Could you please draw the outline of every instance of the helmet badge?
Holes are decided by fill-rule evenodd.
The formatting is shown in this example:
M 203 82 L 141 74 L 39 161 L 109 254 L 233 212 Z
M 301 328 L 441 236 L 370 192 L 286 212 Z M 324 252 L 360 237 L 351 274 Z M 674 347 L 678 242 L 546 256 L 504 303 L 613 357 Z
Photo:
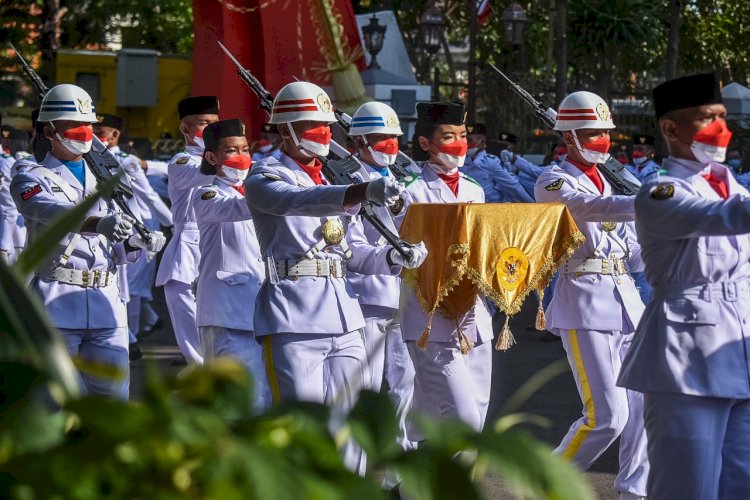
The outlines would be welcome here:
M 607 106 L 607 105 L 602 102 L 600 102 L 596 107 L 596 112 L 599 117 L 601 121 L 606 121 L 610 120 L 611 116 L 610 112 Z

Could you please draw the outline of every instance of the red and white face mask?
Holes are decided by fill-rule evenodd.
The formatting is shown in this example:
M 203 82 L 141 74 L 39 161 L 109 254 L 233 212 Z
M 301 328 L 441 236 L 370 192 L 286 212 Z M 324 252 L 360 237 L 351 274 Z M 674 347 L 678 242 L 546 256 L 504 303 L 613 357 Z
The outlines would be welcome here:
M 193 137 L 193 141 L 197 144 L 196 145 L 202 149 L 204 149 L 205 145 L 203 137 L 203 129 L 201 129 L 196 131 Z
M 248 174 L 252 163 L 252 160 L 250 156 L 245 154 L 239 154 L 224 159 L 222 165 L 222 170 L 226 178 L 235 182 L 240 182 L 244 181 Z
M 367 141 L 366 137 L 363 138 L 372 157 L 374 162 L 381 167 L 386 167 L 394 163 L 399 149 L 396 137 L 383 140 L 372 144 Z
M 332 135 L 329 125 L 321 125 L 315 128 L 307 130 L 300 135 L 299 140 L 291 124 L 289 128 L 293 140 L 302 154 L 311 158 L 316 157 L 324 157 L 328 155 L 330 143 Z
M 439 151 L 436 156 L 436 157 L 446 169 L 447 173 L 452 173 L 464 165 L 468 147 L 466 140 L 456 140 L 450 143 L 442 144 L 439 147 Z
M 609 150 L 611 146 L 611 142 L 609 136 L 605 134 L 595 140 L 582 144 L 580 142 L 574 129 L 572 133 L 576 147 L 585 161 L 596 164 L 605 163 L 609 158 Z
M 733 133 L 728 128 L 724 119 L 716 119 L 711 124 L 697 132 L 693 137 L 693 141 L 691 145 L 691 150 L 698 161 L 703 164 L 716 163 L 720 163 L 724 161 L 726 157 L 726 152 Z
M 61 135 L 55 128 L 55 138 L 70 152 L 75 155 L 80 155 L 88 153 L 91 149 L 93 141 L 93 129 L 91 125 L 80 125 L 80 126 L 66 130 Z
M 272 148 L 273 147 L 273 143 L 267 139 L 263 138 L 261 140 L 260 138 L 258 145 L 258 149 L 261 153 L 265 153 L 269 152 Z

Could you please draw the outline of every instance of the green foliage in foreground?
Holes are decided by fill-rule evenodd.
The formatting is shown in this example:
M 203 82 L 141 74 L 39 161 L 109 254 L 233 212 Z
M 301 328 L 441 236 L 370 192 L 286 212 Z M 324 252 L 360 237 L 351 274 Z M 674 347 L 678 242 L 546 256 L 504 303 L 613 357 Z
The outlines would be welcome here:
M 3 439 L 11 431 L 22 452 L 3 455 L 0 464 L 0 496 L 8 498 L 151 498 L 292 499 L 385 498 L 375 476 L 386 467 L 400 472 L 410 499 L 455 498 L 481 498 L 478 482 L 486 470 L 496 471 L 519 494 L 545 498 L 578 500 L 592 497 L 580 474 L 523 430 L 505 429 L 502 421 L 478 434 L 459 422 L 420 419 L 419 426 L 428 439 L 418 450 L 404 453 L 396 445 L 397 419 L 388 395 L 364 392 L 337 436 L 329 435 L 330 408 L 311 403 L 289 403 L 257 416 L 251 410 L 251 378 L 241 366 L 226 358 L 166 381 L 151 371 L 144 401 L 138 403 L 87 397 L 67 402 L 62 412 L 33 411 L 36 433 L 2 427 Z M 337 444 L 352 436 L 366 449 L 371 477 L 360 477 L 343 468 Z M 476 460 L 465 460 L 457 453 L 469 449 Z M 49 435 L 40 445 L 37 431 L 46 428 Z
M 287 403 L 260 414 L 252 412 L 252 381 L 244 368 L 231 360 L 219 360 L 200 368 L 192 368 L 177 377 L 163 378 L 151 365 L 143 402 L 130 402 L 81 396 L 73 363 L 58 332 L 51 325 L 38 298 L 25 286 L 30 272 L 45 261 L 65 233 L 78 227 L 89 204 L 113 187 L 103 185 L 97 195 L 57 220 L 33 243 L 13 269 L 0 261 L 0 498 L 19 499 L 152 499 L 302 499 L 385 498 L 378 476 L 385 469 L 396 470 L 403 478 L 403 491 L 414 500 L 481 498 L 479 482 L 488 469 L 499 474 L 518 495 L 554 499 L 587 500 L 594 496 L 580 473 L 514 424 L 532 419 L 512 414 L 478 433 L 459 422 L 418 418 L 417 423 L 427 440 L 418 450 L 403 453 L 396 444 L 397 416 L 387 395 L 363 391 L 339 432 L 331 436 L 331 408 L 311 403 Z M 340 457 L 340 446 L 352 437 L 368 452 L 368 477 L 360 477 L 345 469 Z M 540 382 L 533 380 L 518 392 L 524 395 Z

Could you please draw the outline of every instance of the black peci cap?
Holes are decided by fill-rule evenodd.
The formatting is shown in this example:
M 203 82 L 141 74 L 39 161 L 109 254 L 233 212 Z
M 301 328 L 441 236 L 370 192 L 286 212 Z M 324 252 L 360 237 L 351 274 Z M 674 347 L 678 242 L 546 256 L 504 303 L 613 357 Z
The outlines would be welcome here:
M 217 96 L 197 96 L 181 100 L 178 104 L 178 111 L 181 120 L 187 116 L 205 114 L 219 114 L 219 102 Z
M 484 124 L 478 123 L 467 123 L 466 126 L 468 135 L 469 134 L 486 135 L 486 128 Z
M 241 119 L 229 119 L 216 122 L 206 126 L 203 130 L 203 138 L 205 145 L 205 151 L 215 151 L 221 139 L 229 137 L 245 137 L 245 126 Z M 211 175 L 215 174 L 215 167 L 205 160 L 205 153 L 200 168 L 202 174 Z
M 96 115 L 98 122 L 97 124 L 101 126 L 110 127 L 122 131 L 123 122 L 122 118 L 118 116 L 109 114 L 101 114 L 97 113 Z
M 653 97 L 657 120 L 670 111 L 704 105 L 721 103 L 722 99 L 717 81 L 714 74 L 708 73 L 687 76 L 668 81 L 654 88 Z
M 498 140 L 514 144 L 517 144 L 517 138 L 514 134 L 507 132 L 502 132 L 498 134 Z
M 645 145 L 654 146 L 655 142 L 655 137 L 650 135 L 644 134 L 634 134 L 632 138 L 633 145 Z
M 464 125 L 465 115 L 464 105 L 460 103 L 434 102 L 424 103 L 426 102 L 417 103 L 417 113 L 418 115 L 416 128 L 420 130 L 422 124 L 454 125 Z
M 263 133 L 272 134 L 279 134 L 277 126 L 275 124 L 267 123 L 262 126 L 262 131 Z

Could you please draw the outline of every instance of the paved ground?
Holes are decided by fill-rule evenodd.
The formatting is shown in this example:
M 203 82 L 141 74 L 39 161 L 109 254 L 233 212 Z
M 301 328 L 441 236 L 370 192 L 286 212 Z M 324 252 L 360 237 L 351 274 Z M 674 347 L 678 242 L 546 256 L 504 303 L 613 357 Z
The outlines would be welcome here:
M 494 351 L 492 394 L 488 420 L 496 419 L 504 403 L 522 384 L 541 369 L 565 357 L 560 341 L 546 342 L 539 341 L 541 334 L 535 331 L 527 331 L 525 327 L 533 322 L 536 312 L 536 302 L 530 297 L 525 307 L 510 323 L 518 344 L 506 352 Z M 553 446 L 557 445 L 573 421 L 580 416 L 581 407 L 571 373 L 567 371 L 549 382 L 527 400 L 519 410 L 547 418 L 552 425 L 546 429 L 532 429 L 537 437 Z M 155 301 L 156 309 L 167 325 L 164 329 L 145 339 L 142 344 L 145 357 L 159 360 L 159 365 L 168 371 L 177 371 L 182 368 L 182 358 L 176 346 L 160 288 L 156 290 Z M 618 497 L 612 486 L 617 469 L 617 448 L 615 443 L 594 465 L 586 475 L 601 500 L 616 500 Z M 488 498 L 505 500 L 514 498 L 503 488 L 502 481 L 497 477 L 489 476 L 483 481 Z M 142 390 L 143 372 L 143 362 L 135 362 L 132 368 L 132 397 L 137 399 Z

